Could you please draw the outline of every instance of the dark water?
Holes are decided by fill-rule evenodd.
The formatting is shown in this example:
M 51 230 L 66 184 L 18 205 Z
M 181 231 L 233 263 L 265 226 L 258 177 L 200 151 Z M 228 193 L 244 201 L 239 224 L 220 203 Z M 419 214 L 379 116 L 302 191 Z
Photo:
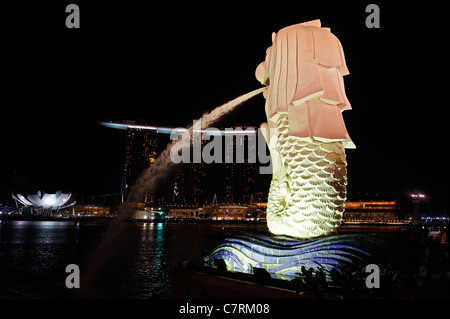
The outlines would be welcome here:
M 219 243 L 223 227 L 235 229 L 266 230 L 265 225 L 192 223 L 125 223 L 117 230 L 118 236 L 104 249 L 108 250 L 106 259 L 100 258 L 98 248 L 101 242 L 107 239 L 112 224 L 107 222 L 36 221 L 9 221 L 0 223 L 0 298 L 137 298 L 141 299 L 158 298 L 170 298 L 172 285 L 171 278 L 173 269 L 183 261 L 200 262 L 204 251 L 209 251 Z M 66 274 L 65 269 L 68 264 L 77 264 L 80 268 L 80 289 L 68 289 L 65 285 Z
M 124 223 L 119 226 L 107 221 L 83 221 L 79 222 L 65 221 L 2 221 L 0 225 L 0 299 L 7 298 L 135 298 L 143 299 L 158 298 L 170 298 L 172 286 L 172 271 L 184 261 L 200 263 L 202 256 L 211 251 L 230 230 L 242 230 L 267 231 L 267 226 L 263 224 L 197 223 Z M 80 289 L 68 289 L 65 284 L 66 277 L 70 274 L 64 271 L 69 264 L 77 264 L 80 269 Z M 354 226 L 341 227 L 341 233 L 366 231 L 371 232 L 398 233 L 400 228 L 389 226 L 366 227 Z M 112 241 L 110 235 L 112 227 L 121 227 L 112 231 L 117 234 Z

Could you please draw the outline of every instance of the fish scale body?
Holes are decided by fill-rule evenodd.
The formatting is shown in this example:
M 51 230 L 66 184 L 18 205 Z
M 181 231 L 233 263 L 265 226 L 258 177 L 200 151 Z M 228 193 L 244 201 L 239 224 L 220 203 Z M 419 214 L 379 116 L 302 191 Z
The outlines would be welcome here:
M 281 158 L 285 172 L 282 179 L 274 178 L 271 183 L 269 191 L 269 197 L 267 209 L 267 222 L 270 232 L 277 235 L 287 235 L 299 238 L 311 238 L 328 235 L 334 232 L 341 223 L 346 200 L 346 188 L 347 182 L 345 150 L 342 141 L 325 143 L 317 140 L 307 141 L 289 135 L 289 124 L 287 115 L 281 114 L 277 121 L 277 150 Z

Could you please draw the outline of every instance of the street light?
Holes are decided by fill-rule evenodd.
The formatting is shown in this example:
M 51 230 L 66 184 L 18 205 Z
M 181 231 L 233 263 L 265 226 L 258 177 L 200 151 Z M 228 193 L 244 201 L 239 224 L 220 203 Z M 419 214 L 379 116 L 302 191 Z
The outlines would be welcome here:
M 413 215 L 413 220 L 416 221 L 421 221 L 420 206 L 420 202 L 426 198 L 426 195 L 425 195 L 421 193 L 417 194 L 411 194 L 410 196 L 412 199 L 412 203 L 414 204 Z

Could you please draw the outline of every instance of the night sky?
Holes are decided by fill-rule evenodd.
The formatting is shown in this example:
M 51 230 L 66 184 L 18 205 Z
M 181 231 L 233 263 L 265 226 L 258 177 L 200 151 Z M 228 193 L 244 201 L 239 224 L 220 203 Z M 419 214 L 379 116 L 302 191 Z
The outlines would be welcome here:
M 444 22 L 436 18 L 437 7 L 426 1 L 346 1 L 276 1 L 272 2 L 214 1 L 195 3 L 191 1 L 164 1 L 156 6 L 155 1 L 94 1 L 50 2 L 36 1 L 3 6 L 2 50 L 3 54 L 2 73 L 1 115 L 0 203 L 11 204 L 10 192 L 40 189 L 50 192 L 60 189 L 76 193 L 99 194 L 119 192 L 124 160 L 125 132 L 102 127 L 96 122 L 106 120 L 142 120 L 150 124 L 175 127 L 188 125 L 206 111 L 261 86 L 254 76 L 255 67 L 264 60 L 267 47 L 271 45 L 271 33 L 292 24 L 318 19 L 339 38 L 343 46 L 350 74 L 344 78 L 347 95 L 354 110 L 343 112 L 347 128 L 358 149 L 347 150 L 349 198 L 396 199 L 406 198 L 410 193 L 427 193 L 429 206 L 436 211 L 448 212 L 449 185 L 448 150 L 448 102 L 445 95 L 443 66 L 448 58 L 448 44 L 441 39 Z M 264 97 L 257 96 L 226 117 L 218 126 L 225 127 L 237 124 L 256 126 L 265 121 Z M 66 7 L 71 2 L 80 6 L 81 29 L 69 29 L 65 27 Z M 366 5 L 377 2 L 380 9 L 380 29 L 366 28 Z M 258 185 L 260 191 L 268 190 L 268 185 Z

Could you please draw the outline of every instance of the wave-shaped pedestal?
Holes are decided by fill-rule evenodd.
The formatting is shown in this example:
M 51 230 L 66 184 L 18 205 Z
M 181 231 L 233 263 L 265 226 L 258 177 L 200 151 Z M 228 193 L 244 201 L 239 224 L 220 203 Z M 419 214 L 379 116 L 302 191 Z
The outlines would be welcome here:
M 261 233 L 240 233 L 240 234 L 224 239 L 220 245 L 204 258 L 205 265 L 212 267 L 214 259 L 220 259 L 224 260 L 228 270 L 238 272 L 253 273 L 253 268 L 263 268 L 274 278 L 285 279 L 289 280 L 294 278 L 296 273 L 300 272 L 302 266 L 316 269 L 320 267 L 327 271 L 339 266 L 353 265 L 362 267 L 372 263 L 379 263 L 385 261 L 392 261 L 396 257 L 391 253 L 396 250 L 388 237 L 375 234 L 343 234 L 305 241 L 283 236 L 272 236 Z

